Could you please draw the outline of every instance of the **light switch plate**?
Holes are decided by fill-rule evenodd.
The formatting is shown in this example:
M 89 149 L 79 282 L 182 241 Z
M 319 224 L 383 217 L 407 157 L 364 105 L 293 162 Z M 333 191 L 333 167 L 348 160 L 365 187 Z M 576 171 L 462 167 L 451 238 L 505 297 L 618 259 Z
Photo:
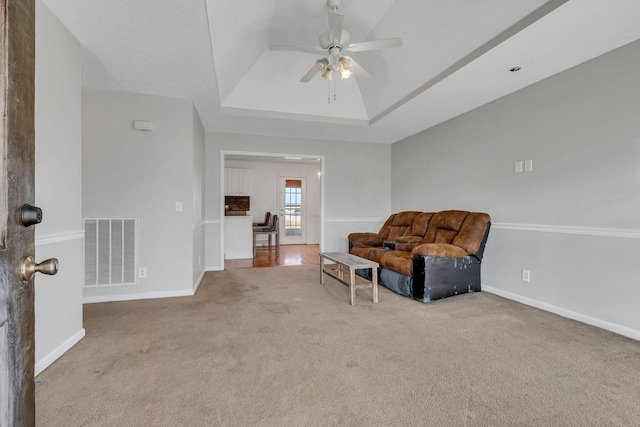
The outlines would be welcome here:
M 182 212 L 183 210 L 183 205 L 181 201 L 176 201 L 175 204 L 175 211 L 178 212 Z
M 524 164 L 524 168 L 525 172 L 532 172 L 533 170 L 533 160 L 526 160 Z
M 522 173 L 523 171 L 523 163 L 522 161 L 518 161 L 516 162 L 515 163 L 515 173 Z

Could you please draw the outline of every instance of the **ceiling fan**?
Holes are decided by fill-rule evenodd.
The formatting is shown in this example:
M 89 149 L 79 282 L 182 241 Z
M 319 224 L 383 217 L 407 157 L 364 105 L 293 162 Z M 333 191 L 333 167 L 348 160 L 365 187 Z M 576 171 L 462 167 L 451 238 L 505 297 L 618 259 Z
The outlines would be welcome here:
M 316 74 L 321 73 L 326 80 L 333 80 L 333 72 L 340 71 L 342 79 L 348 78 L 353 73 L 359 78 L 366 79 L 372 76 L 350 57 L 342 54 L 346 52 L 359 52 L 398 47 L 402 46 L 402 39 L 394 38 L 354 43 L 350 43 L 350 34 L 343 29 L 344 15 L 336 12 L 342 0 L 328 0 L 327 3 L 331 11 L 328 13 L 329 29 L 319 36 L 319 46 L 269 45 L 271 51 L 296 51 L 314 54 L 326 52 L 327 56 L 317 60 L 313 67 L 303 76 L 300 82 L 309 82 Z

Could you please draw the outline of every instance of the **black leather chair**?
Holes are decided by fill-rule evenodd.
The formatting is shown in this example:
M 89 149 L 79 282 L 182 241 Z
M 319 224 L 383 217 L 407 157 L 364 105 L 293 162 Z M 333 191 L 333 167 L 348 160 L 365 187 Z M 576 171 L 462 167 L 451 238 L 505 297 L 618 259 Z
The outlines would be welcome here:
M 269 225 L 269 221 L 271 216 L 271 213 L 267 211 L 265 214 L 265 217 L 263 222 L 257 222 L 253 223 L 253 227 L 265 227 Z
M 271 215 L 270 221 L 268 226 L 264 227 L 253 227 L 253 256 L 256 257 L 256 235 L 268 235 L 268 249 L 271 250 L 272 235 L 275 235 L 275 244 L 276 256 L 279 256 L 279 234 L 278 219 L 278 215 Z

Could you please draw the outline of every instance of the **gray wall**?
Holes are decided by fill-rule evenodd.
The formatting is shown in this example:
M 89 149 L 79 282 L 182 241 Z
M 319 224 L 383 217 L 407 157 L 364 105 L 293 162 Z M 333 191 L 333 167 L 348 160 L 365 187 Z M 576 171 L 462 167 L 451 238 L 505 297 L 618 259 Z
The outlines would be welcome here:
M 361 231 L 377 231 L 390 212 L 390 178 L 389 159 L 392 148 L 388 145 L 347 142 L 338 142 L 317 140 L 215 133 L 207 133 L 206 151 L 206 244 L 207 270 L 220 269 L 222 264 L 220 258 L 220 152 L 267 153 L 311 155 L 324 157 L 324 175 L 321 183 L 324 187 L 324 251 L 347 250 L 347 236 L 350 232 Z
M 636 42 L 392 145 L 392 210 L 416 209 L 427 210 L 458 209 L 489 212 L 494 223 L 483 262 L 483 289 L 640 339 L 640 295 L 638 255 L 640 251 L 640 103 L 640 43 Z M 533 172 L 514 174 L 514 161 L 533 160 Z M 521 269 L 531 270 L 531 283 L 520 281 Z
M 85 302 L 184 295 L 193 294 L 195 276 L 194 267 L 194 230 L 199 222 L 195 208 L 202 166 L 194 166 L 195 150 L 202 152 L 201 143 L 203 133 L 195 119 L 192 103 L 188 100 L 82 88 L 82 101 L 83 215 L 88 218 L 139 218 L 139 267 L 147 267 L 148 278 L 139 278 L 136 286 L 93 286 L 84 288 Z M 134 131 L 133 120 L 152 121 L 155 127 L 153 132 Z M 175 212 L 175 201 L 183 202 L 183 212 Z
M 36 166 L 35 181 L 35 204 L 43 209 L 43 222 L 36 227 L 36 258 L 38 262 L 48 258 L 56 257 L 61 265 L 57 276 L 36 275 L 35 280 L 35 338 L 36 374 L 42 371 L 84 336 L 82 324 L 83 248 L 81 170 L 81 76 L 80 45 L 43 3 L 38 0 L 36 4 L 35 159 Z

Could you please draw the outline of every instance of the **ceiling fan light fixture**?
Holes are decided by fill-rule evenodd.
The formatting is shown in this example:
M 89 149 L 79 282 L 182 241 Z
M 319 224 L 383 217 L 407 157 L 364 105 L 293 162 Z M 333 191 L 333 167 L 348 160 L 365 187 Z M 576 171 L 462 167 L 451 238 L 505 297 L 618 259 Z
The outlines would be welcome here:
M 316 65 L 319 71 L 321 71 L 321 72 L 326 70 L 329 64 L 329 62 L 327 58 L 323 58 L 316 61 Z
M 332 69 L 327 67 L 325 71 L 323 72 L 322 77 L 326 80 L 332 80 L 333 75 L 333 71 Z
M 341 75 L 342 79 L 346 79 L 350 77 L 352 74 L 351 67 L 349 59 L 345 57 L 341 57 L 339 60 L 339 68 Z

